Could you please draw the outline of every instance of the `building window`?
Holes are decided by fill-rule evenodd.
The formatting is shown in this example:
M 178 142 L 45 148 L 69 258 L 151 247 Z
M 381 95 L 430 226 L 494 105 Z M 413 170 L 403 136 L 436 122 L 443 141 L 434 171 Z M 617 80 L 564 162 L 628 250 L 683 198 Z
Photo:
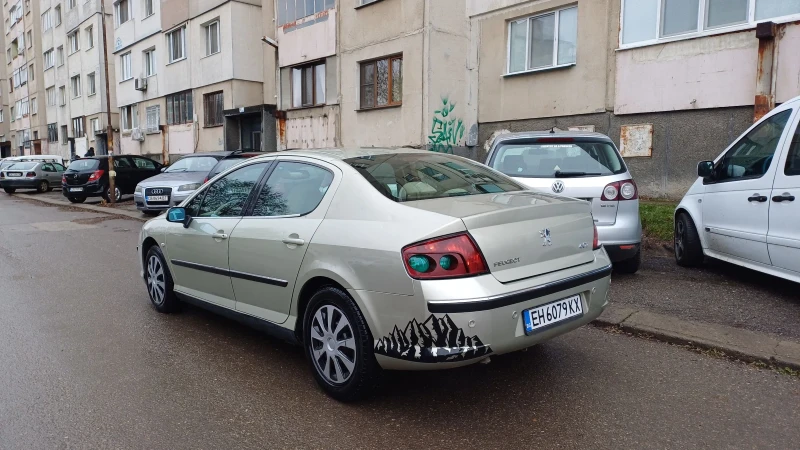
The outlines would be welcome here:
M 28 69 L 29 80 L 32 81 L 34 81 L 35 75 L 34 66 L 35 65 L 31 64 Z
M 17 102 L 19 103 L 18 112 L 19 116 L 21 117 L 25 117 L 29 115 L 29 101 L 27 99 Z
M 46 89 L 46 93 L 47 105 L 50 106 L 55 106 L 56 104 L 56 91 L 54 86 Z
M 144 0 L 144 16 L 145 18 L 150 16 L 154 14 L 154 0 Z
M 4 121 L 4 110 L 2 109 L 0 109 L 0 123 L 3 123 Z
M 58 127 L 56 123 L 51 123 L 53 124 L 48 124 L 48 141 L 51 142 L 57 142 L 58 140 Z
M 167 119 L 167 125 L 189 123 L 193 122 L 193 106 L 192 91 L 187 91 L 166 97 Z
M 646 44 L 655 43 L 663 39 L 670 40 L 693 37 L 699 34 L 712 34 L 716 32 L 724 32 L 727 27 L 747 28 L 754 26 L 757 22 L 800 14 L 800 1 L 771 0 L 623 0 L 622 21 L 622 45 Z
M 32 32 L 33 31 L 27 31 L 27 44 L 29 49 L 31 49 L 33 45 Z
M 85 136 L 85 132 L 84 125 L 85 117 L 81 116 L 82 117 L 73 118 L 72 121 L 73 133 L 73 137 L 77 138 L 81 138 Z
M 120 114 L 121 126 L 123 130 L 130 130 L 138 127 L 138 109 L 137 105 L 128 105 L 120 108 Z
M 324 104 L 326 100 L 325 89 L 325 74 L 326 66 L 324 62 L 298 67 L 292 68 L 292 106 L 296 108 Z
M 205 120 L 204 122 L 206 127 L 223 125 L 223 112 L 224 108 L 223 97 L 223 92 L 215 92 L 204 95 L 204 116 Z
M 121 55 L 121 69 L 122 81 L 128 80 L 132 78 L 131 53 L 129 51 L 128 53 Z
M 59 26 L 62 22 L 61 6 L 57 5 L 54 9 L 54 16 L 55 14 L 54 21 L 54 26 Z
M 96 93 L 95 72 L 94 72 L 87 74 L 87 95 L 90 96 L 95 94 Z
M 61 128 L 61 143 L 63 144 L 67 144 L 68 142 L 68 129 L 67 125 L 62 125 Z
M 78 31 L 76 31 L 68 35 L 69 53 L 70 55 L 76 52 L 80 49 Z
M 90 120 L 90 140 L 95 140 L 95 136 L 98 131 L 100 131 L 99 118 L 94 118 Z
M 71 77 L 70 82 L 71 82 L 71 86 L 72 98 L 76 98 L 81 96 L 81 84 L 80 75 L 76 75 L 76 76 Z
M 37 131 L 33 131 L 33 140 L 39 140 L 39 132 Z
M 131 19 L 130 18 L 131 14 L 130 9 L 130 0 L 119 0 L 114 6 L 115 10 L 116 24 L 117 27 Z
M 206 48 L 206 56 L 212 55 L 220 52 L 220 38 L 219 21 L 213 21 L 203 27 L 205 36 Z
M 57 57 L 57 62 L 58 66 L 62 66 L 64 63 L 64 53 L 63 46 L 59 46 L 56 51 Z
M 167 40 L 169 51 L 169 62 L 171 63 L 185 58 L 185 27 L 181 27 L 167 34 Z
M 402 56 L 397 56 L 360 63 L 360 109 L 366 109 L 398 105 L 402 104 Z
M 90 49 L 94 47 L 94 41 L 93 26 L 88 26 L 85 30 L 87 49 Z
M 55 62 L 54 59 L 54 53 L 52 49 L 49 50 L 43 53 L 43 58 L 45 70 L 46 70 L 53 67 Z
M 335 7 L 335 0 L 277 0 L 278 20 L 277 24 L 280 26 L 287 24 Z
M 65 86 L 61 86 L 60 88 L 59 86 L 59 105 L 61 106 L 65 106 L 66 104 L 66 90 Z
M 72 9 L 76 7 L 77 1 L 78 0 L 68 0 L 68 9 Z
M 143 56 L 145 68 L 145 76 L 147 77 L 152 76 L 156 74 L 156 68 L 155 49 L 150 49 L 143 52 Z
M 10 107 L 11 122 L 14 122 L 15 120 L 15 107 L 13 106 Z
M 508 64 L 507 73 L 511 74 L 554 67 L 574 65 L 576 61 L 577 35 L 577 6 L 544 14 L 533 16 L 510 22 L 509 27 Z
M 146 117 L 147 133 L 156 133 L 159 131 L 160 119 L 160 106 L 158 105 L 146 107 Z
M 52 10 L 48 9 L 41 15 L 42 25 L 42 32 L 45 32 L 52 28 L 51 11 Z
M 34 115 L 38 114 L 38 104 L 37 99 L 38 98 L 34 97 L 30 99 L 30 109 L 31 115 Z

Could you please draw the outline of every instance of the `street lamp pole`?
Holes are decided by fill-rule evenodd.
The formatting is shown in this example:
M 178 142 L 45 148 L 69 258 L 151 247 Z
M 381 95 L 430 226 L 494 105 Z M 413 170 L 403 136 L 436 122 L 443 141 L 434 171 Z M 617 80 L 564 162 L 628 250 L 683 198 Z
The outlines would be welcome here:
M 114 139 L 113 136 L 112 117 L 110 107 L 110 88 L 108 66 L 109 68 L 108 56 L 105 7 L 105 0 L 100 0 L 101 6 L 101 20 L 103 40 L 103 52 L 105 76 L 106 103 L 107 123 L 107 147 L 109 175 L 109 198 L 111 203 L 115 205 L 116 199 L 116 194 L 115 181 L 116 173 L 114 169 L 113 151 L 114 147 L 113 143 Z

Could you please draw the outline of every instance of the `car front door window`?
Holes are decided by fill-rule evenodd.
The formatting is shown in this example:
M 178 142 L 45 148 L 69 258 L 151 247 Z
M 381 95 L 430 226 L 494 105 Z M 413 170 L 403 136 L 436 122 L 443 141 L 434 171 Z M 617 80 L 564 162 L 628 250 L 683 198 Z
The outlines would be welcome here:
M 759 125 L 735 144 L 715 165 L 713 181 L 718 182 L 727 182 L 745 179 L 753 179 L 762 177 L 770 168 L 777 148 L 786 125 L 793 110 L 787 110 L 773 116 Z
M 268 163 L 260 163 L 247 166 L 232 172 L 216 182 L 207 189 L 196 217 L 234 217 L 241 216 L 246 203 L 249 196 L 262 174 Z

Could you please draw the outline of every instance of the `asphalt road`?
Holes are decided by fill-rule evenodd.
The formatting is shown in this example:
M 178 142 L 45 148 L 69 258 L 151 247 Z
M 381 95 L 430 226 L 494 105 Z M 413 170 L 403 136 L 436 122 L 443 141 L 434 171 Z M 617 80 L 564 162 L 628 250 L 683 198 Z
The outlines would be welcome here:
M 694 353 L 680 348 L 587 327 L 527 351 L 493 358 L 491 364 L 444 372 L 387 373 L 384 386 L 375 397 L 356 405 L 342 405 L 326 397 L 315 386 L 300 349 L 193 307 L 175 315 L 160 315 L 150 307 L 144 285 L 138 276 L 134 250 L 140 223 L 44 206 L 1 196 L 0 209 L 0 449 L 107 448 L 405 448 L 794 448 L 800 439 L 800 379 Z

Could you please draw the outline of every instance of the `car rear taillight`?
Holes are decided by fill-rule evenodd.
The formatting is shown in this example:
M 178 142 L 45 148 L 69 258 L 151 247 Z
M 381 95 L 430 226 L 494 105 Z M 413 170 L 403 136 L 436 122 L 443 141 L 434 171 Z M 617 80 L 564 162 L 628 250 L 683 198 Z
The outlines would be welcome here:
M 598 250 L 600 247 L 598 230 L 596 225 L 594 225 L 594 229 L 593 246 L 593 250 Z
M 26 177 L 30 178 L 34 178 L 36 177 L 36 173 L 34 172 L 27 172 L 26 175 Z
M 621 201 L 638 199 L 638 189 L 635 183 L 632 179 L 625 180 L 608 184 L 603 190 L 602 201 Z
M 471 237 L 467 233 L 463 233 L 429 240 L 407 246 L 402 251 L 403 261 L 409 275 L 416 279 L 437 279 L 467 277 L 488 273 L 489 269 L 481 252 Z
M 62 175 L 62 180 L 61 178 L 62 184 L 66 184 L 67 183 L 66 176 L 64 175 Z
M 93 172 L 91 176 L 89 177 L 88 181 L 90 182 L 99 180 L 103 175 L 105 171 L 101 169 Z

